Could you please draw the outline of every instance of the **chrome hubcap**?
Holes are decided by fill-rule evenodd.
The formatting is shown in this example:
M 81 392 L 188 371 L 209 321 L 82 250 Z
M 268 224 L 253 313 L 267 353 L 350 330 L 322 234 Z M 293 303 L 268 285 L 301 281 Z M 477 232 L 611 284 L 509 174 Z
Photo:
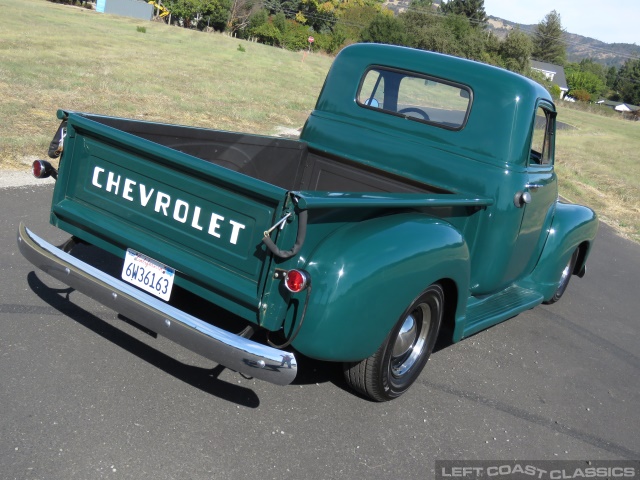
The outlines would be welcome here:
M 426 341 L 431 321 L 431 310 L 427 304 L 420 304 L 408 315 L 398 333 L 393 348 L 391 362 L 391 372 L 396 378 L 400 377 L 408 372 L 422 355 L 426 347 Z
M 392 355 L 394 358 L 399 357 L 407 353 L 409 349 L 413 346 L 416 336 L 416 321 L 410 314 L 405 320 L 396 339 Z

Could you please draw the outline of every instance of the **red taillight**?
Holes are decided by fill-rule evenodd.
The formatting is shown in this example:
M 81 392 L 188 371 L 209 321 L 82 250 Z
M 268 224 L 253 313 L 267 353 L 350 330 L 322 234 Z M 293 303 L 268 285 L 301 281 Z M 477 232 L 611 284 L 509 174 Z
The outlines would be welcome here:
M 308 287 L 309 283 L 309 274 L 301 270 L 291 270 L 286 273 L 285 279 L 285 285 L 288 290 L 293 293 L 297 293 L 303 290 Z
M 55 179 L 57 175 L 56 171 L 50 163 L 44 160 L 35 160 L 32 165 L 32 172 L 35 178 L 41 179 L 49 177 L 53 175 Z
M 35 160 L 32 165 L 32 172 L 34 177 L 37 178 L 43 178 L 46 174 L 46 166 L 43 161 L 39 160 Z

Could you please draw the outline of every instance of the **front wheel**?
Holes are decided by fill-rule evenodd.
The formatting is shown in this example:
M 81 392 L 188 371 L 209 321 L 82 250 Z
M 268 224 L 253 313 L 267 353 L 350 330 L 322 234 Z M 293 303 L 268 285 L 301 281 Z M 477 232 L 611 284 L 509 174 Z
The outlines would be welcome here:
M 371 356 L 359 362 L 345 363 L 344 368 L 345 379 L 351 388 L 376 401 L 387 401 L 402 395 L 415 381 L 424 367 L 434 347 L 442 319 L 444 303 L 444 295 L 441 285 L 433 284 L 424 291 L 403 313 L 386 339 L 377 351 Z
M 579 249 L 576 249 L 573 253 L 564 269 L 563 269 L 559 283 L 559 284 L 552 298 L 544 302 L 546 304 L 552 304 L 558 301 L 563 295 L 568 285 L 573 274 L 578 257 Z

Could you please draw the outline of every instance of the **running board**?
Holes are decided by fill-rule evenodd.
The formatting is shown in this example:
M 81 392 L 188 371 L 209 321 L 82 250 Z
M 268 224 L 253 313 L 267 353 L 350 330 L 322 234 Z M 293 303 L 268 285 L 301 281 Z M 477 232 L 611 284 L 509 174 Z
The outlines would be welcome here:
M 466 323 L 462 337 L 467 337 L 498 323 L 502 322 L 538 305 L 542 303 L 544 299 L 541 293 L 522 287 L 513 285 L 496 294 L 480 298 L 476 297 L 470 297 L 467 302 Z

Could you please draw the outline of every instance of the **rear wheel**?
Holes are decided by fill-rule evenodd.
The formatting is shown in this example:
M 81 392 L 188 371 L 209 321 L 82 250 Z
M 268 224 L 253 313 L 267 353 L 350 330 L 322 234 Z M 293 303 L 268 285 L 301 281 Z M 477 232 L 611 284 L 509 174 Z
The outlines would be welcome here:
M 401 316 L 384 342 L 373 355 L 359 362 L 344 364 L 345 379 L 351 388 L 376 401 L 387 401 L 402 395 L 415 381 L 424 367 L 434 347 L 442 319 L 444 303 L 444 294 L 440 285 L 434 283 L 422 293 L 407 309 Z
M 564 269 L 563 269 L 559 283 L 559 284 L 552 298 L 544 303 L 547 304 L 552 304 L 558 301 L 563 295 L 568 285 L 573 274 L 579 253 L 579 249 L 576 249 L 573 253 Z

